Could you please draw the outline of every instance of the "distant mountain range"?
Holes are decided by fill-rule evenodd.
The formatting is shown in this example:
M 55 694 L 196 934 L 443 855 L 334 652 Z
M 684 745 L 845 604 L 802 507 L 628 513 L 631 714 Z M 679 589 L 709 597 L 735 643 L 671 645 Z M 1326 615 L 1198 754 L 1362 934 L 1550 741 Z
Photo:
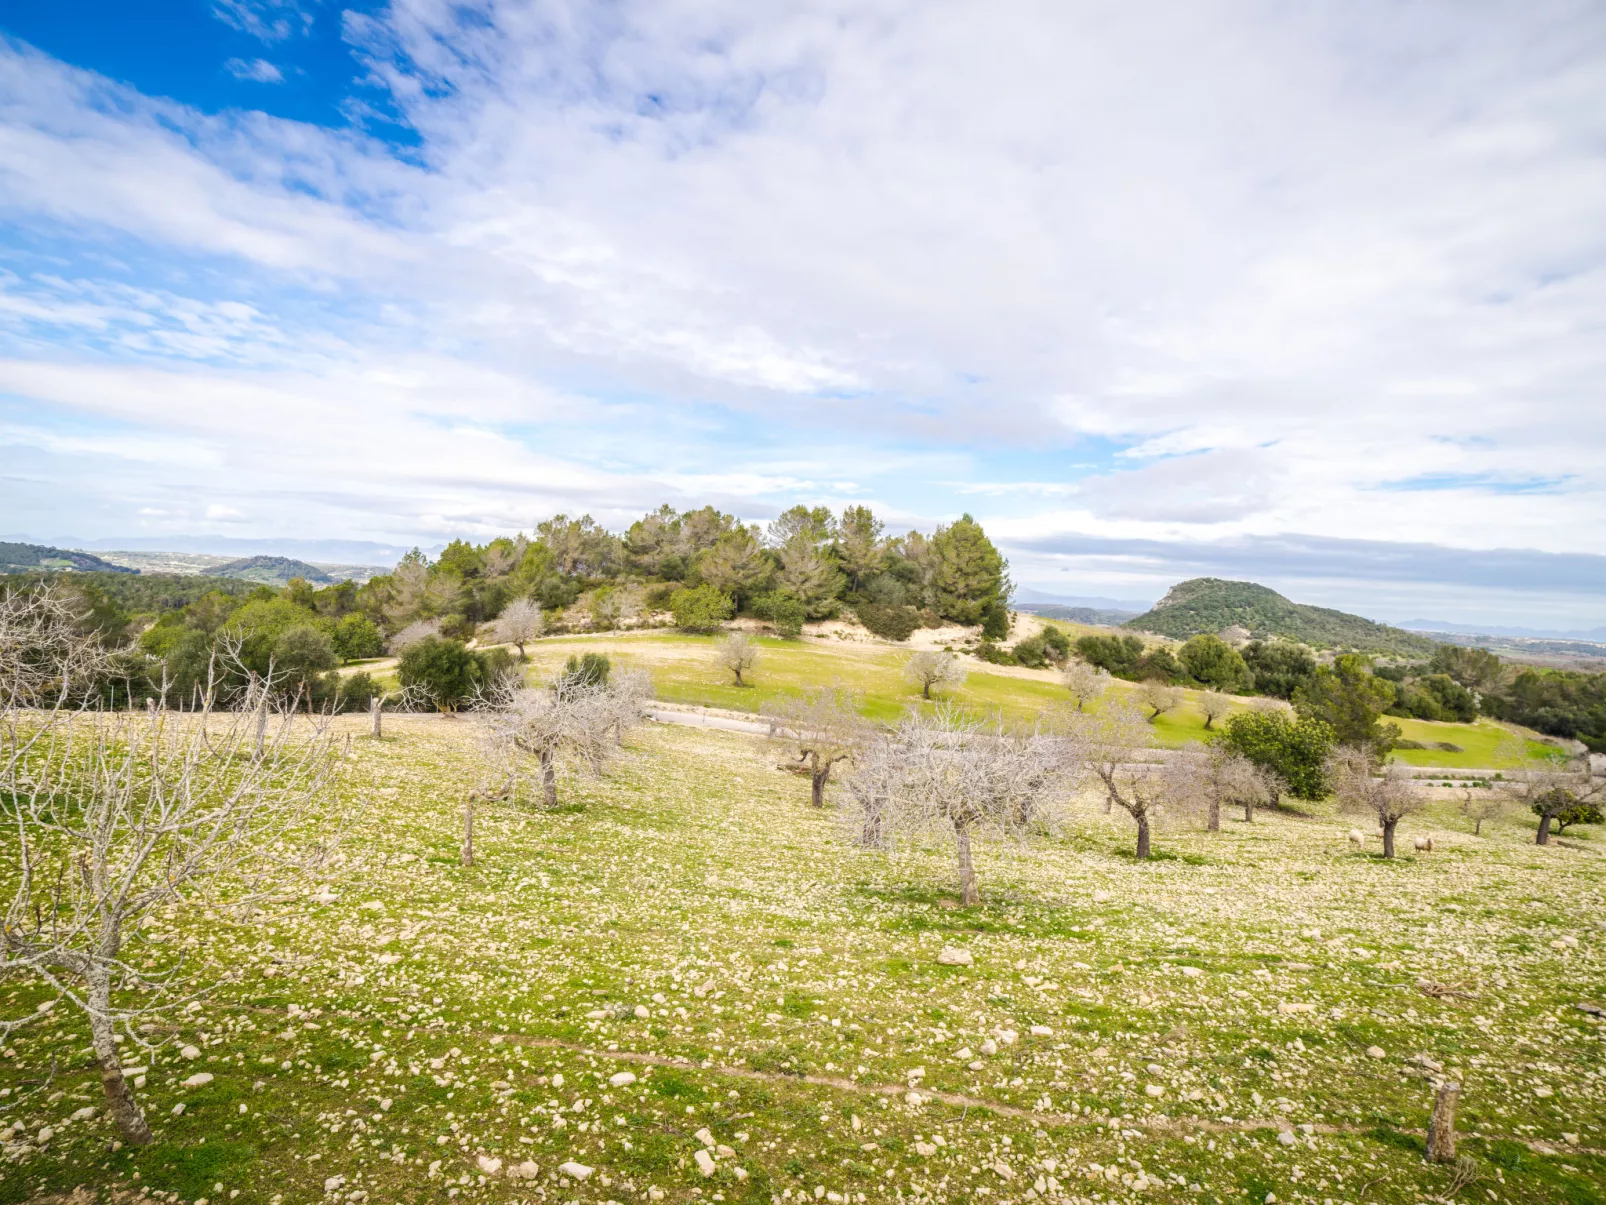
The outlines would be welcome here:
M 1418 656 L 1430 655 L 1437 643 L 1431 638 L 1340 611 L 1295 603 L 1274 591 L 1256 583 L 1197 577 L 1177 584 L 1152 609 L 1127 621 L 1125 626 L 1178 639 L 1235 628 L 1245 629 L 1252 637 L 1280 637 L 1320 648 Z
M 1395 626 L 1412 631 L 1470 636 L 1496 636 L 1548 640 L 1577 640 L 1606 643 L 1606 625 L 1589 629 L 1572 629 L 1560 630 L 1486 625 L 1461 622 L 1456 623 L 1424 619 L 1414 619 L 1401 622 Z

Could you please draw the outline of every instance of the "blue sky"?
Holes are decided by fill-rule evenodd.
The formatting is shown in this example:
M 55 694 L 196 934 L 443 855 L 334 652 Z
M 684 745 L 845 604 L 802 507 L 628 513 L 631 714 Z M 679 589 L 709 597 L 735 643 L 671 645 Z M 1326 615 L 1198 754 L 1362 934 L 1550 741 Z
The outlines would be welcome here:
M 0 535 L 198 545 L 367 540 L 390 547 L 525 529 L 557 510 L 588 511 L 617 528 L 659 502 L 713 503 L 760 522 L 792 503 L 871 503 L 898 529 L 975 513 L 1007 550 L 1016 580 L 1057 593 L 1145 599 L 1198 572 L 1255 577 L 1298 598 L 1388 617 L 1587 628 L 1606 623 L 1605 439 L 1606 12 L 1586 2 L 1265 5 L 1219 0 L 1154 13 L 1117 3 L 962 5 L 816 0 L 774 9 L 726 0 L 631 2 L 160 0 L 146 4 L 4 2 L 0 22 Z

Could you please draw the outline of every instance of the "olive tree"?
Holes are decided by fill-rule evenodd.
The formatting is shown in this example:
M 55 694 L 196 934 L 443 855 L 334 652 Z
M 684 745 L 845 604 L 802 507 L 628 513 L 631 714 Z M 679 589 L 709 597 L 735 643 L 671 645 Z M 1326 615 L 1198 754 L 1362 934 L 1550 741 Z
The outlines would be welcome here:
M 1331 755 L 1328 776 L 1342 811 L 1374 817 L 1382 833 L 1384 858 L 1393 858 L 1395 854 L 1395 832 L 1399 821 L 1425 808 L 1425 801 L 1419 788 L 1408 776 L 1407 768 L 1397 763 L 1391 763 L 1379 768 L 1370 750 L 1352 745 L 1339 745 Z
M 764 713 L 769 721 L 771 739 L 784 744 L 795 759 L 795 767 L 810 778 L 812 806 L 824 807 L 826 787 L 836 766 L 853 758 L 870 740 L 871 729 L 858 712 L 856 696 L 839 685 L 781 699 L 765 706 Z
M 1058 742 L 1036 730 L 1010 729 L 997 722 L 978 721 L 948 705 L 929 715 L 911 710 L 892 733 L 869 748 L 856 764 L 850 791 L 865 813 L 856 818 L 856 840 L 887 845 L 900 838 L 952 840 L 956 858 L 963 906 L 981 903 L 972 850 L 973 840 L 1022 838 L 1047 820 L 1071 766 Z
M 736 686 L 741 687 L 747 685 L 742 676 L 754 667 L 759 659 L 760 651 L 759 645 L 743 632 L 732 632 L 725 636 L 718 645 L 716 656 L 719 664 L 733 673 Z
M 1606 781 L 1592 777 L 1587 760 L 1571 763 L 1555 760 L 1535 760 L 1527 762 L 1509 776 L 1504 789 L 1506 796 L 1538 817 L 1535 844 L 1548 845 L 1552 827 L 1561 821 L 1564 829 L 1568 823 L 1589 822 L 1586 818 L 1606 792 Z
M 945 652 L 926 650 L 913 653 L 905 663 L 903 672 L 906 679 L 919 686 L 924 699 L 931 700 L 933 688 L 945 685 L 957 685 L 963 683 L 967 675 L 964 667 L 954 655 Z

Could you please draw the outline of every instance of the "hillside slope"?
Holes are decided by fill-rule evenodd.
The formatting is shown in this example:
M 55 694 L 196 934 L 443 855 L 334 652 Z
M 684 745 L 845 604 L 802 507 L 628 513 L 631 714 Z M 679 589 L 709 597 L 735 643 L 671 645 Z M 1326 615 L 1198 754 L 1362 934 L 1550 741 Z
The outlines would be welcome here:
M 1233 626 L 1243 627 L 1256 637 L 1281 637 L 1321 648 L 1346 649 L 1380 653 L 1430 656 L 1436 644 L 1432 639 L 1340 611 L 1296 603 L 1257 583 L 1197 577 L 1176 585 L 1149 611 L 1128 621 L 1124 626 L 1183 640 L 1199 633 L 1216 633 Z
M 31 544 L 0 542 L 0 572 L 27 572 L 52 571 L 136 573 L 136 570 L 115 565 L 89 553 Z
M 207 570 L 208 575 L 237 578 L 281 587 L 294 578 L 301 578 L 312 584 L 328 584 L 333 580 L 327 573 L 312 564 L 291 558 L 272 556 L 255 556 L 221 564 Z

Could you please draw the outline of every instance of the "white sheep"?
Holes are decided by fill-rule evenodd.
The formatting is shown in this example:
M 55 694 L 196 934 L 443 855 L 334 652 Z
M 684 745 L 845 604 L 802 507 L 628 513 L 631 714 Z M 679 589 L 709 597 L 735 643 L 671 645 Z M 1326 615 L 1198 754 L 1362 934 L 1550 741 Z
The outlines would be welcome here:
M 1417 837 L 1414 841 L 1414 847 L 1417 852 L 1432 852 L 1434 848 L 1434 843 L 1432 837 Z
M 1365 835 L 1362 831 L 1351 829 L 1348 834 L 1348 840 L 1353 846 L 1360 847 L 1364 846 L 1366 839 Z

